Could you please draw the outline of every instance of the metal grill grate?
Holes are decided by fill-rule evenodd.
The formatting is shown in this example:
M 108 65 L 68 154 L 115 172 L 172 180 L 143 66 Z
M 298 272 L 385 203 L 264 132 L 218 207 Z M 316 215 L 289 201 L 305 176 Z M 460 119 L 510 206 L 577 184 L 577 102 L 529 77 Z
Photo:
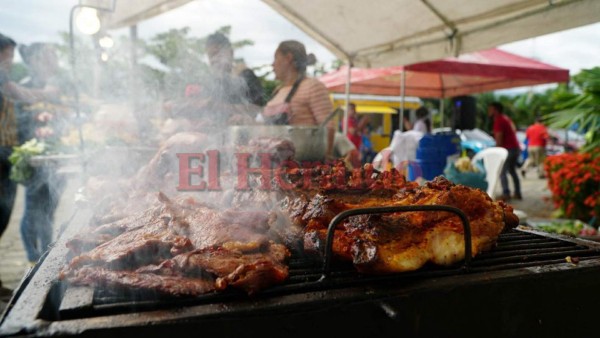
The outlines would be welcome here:
M 410 281 L 443 276 L 488 272 L 564 263 L 568 255 L 575 261 L 582 261 L 600 258 L 600 250 L 594 246 L 588 246 L 577 240 L 569 241 L 564 238 L 552 237 L 533 232 L 514 230 L 500 236 L 494 249 L 474 257 L 468 269 L 461 265 L 446 268 L 437 266 L 429 265 L 417 271 L 383 276 L 361 275 L 349 264 L 332 264 L 328 278 L 322 279 L 322 262 L 294 256 L 289 263 L 290 273 L 288 281 L 284 284 L 264 291 L 254 299 L 258 299 L 303 292 L 330 290 L 336 288 L 353 287 L 393 282 L 400 284 L 404 281 Z M 90 288 L 73 288 L 65 287 L 58 313 L 59 319 L 88 318 L 97 316 L 172 308 L 186 306 L 217 303 L 222 304 L 247 299 L 244 293 L 233 291 L 209 294 L 191 299 L 166 298 L 151 294 L 143 294 L 125 290 L 118 293 L 113 290 L 94 290 Z

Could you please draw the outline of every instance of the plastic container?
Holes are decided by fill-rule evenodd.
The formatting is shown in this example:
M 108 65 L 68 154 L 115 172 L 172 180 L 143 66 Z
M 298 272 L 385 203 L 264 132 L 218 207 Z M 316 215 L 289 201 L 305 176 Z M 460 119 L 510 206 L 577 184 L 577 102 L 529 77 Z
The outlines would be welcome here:
M 454 133 L 442 133 L 433 135 L 429 134 L 423 136 L 419 142 L 419 145 L 416 151 L 416 158 L 415 165 L 419 168 L 409 167 L 408 174 L 408 180 L 416 180 L 419 176 L 427 180 L 432 180 L 437 176 L 442 175 L 447 164 L 452 162 L 460 156 L 460 137 Z

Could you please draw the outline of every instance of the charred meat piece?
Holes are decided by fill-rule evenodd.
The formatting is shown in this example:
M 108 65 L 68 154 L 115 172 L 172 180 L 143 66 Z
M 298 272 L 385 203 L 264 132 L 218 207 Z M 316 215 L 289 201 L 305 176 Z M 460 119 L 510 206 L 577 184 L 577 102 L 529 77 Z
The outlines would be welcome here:
M 93 225 L 88 227 L 87 230 L 75 236 L 66 243 L 72 254 L 78 255 L 84 252 L 89 251 L 102 244 L 116 237 L 125 232 L 141 228 L 153 223 L 160 218 L 165 209 L 160 205 L 148 209 L 120 219 L 99 226 Z
M 395 213 L 386 215 L 354 216 L 341 223 L 335 231 L 333 247 L 334 254 L 341 260 L 351 260 L 359 271 L 373 273 L 384 273 L 410 271 L 421 268 L 425 263 L 430 262 L 441 265 L 451 265 L 464 259 L 464 242 L 462 221 L 455 215 L 445 211 L 433 212 L 418 212 Z M 474 255 L 491 248 L 499 235 L 505 228 L 514 227 L 519 222 L 509 206 L 492 201 L 483 191 L 451 183 L 444 178 L 439 177 L 424 186 L 403 191 L 390 198 L 386 196 L 380 199 L 358 196 L 335 194 L 331 196 L 324 194 L 316 195 L 303 217 L 306 224 L 304 240 L 305 250 L 312 252 L 320 252 L 324 246 L 328 224 L 336 213 L 346 210 L 377 205 L 449 205 L 461 209 L 468 217 L 472 231 L 472 251 Z
M 98 246 L 91 250 L 73 258 L 69 265 L 69 269 L 74 269 L 82 266 L 89 265 L 102 266 L 108 269 L 119 270 L 128 268 L 130 269 L 145 265 L 159 262 L 163 259 L 171 257 L 173 252 L 179 253 L 179 252 L 191 250 L 192 246 L 190 240 L 184 236 L 180 236 L 170 229 L 163 219 L 156 219 L 151 223 L 147 224 L 143 227 L 126 232 Z
M 160 198 L 165 205 L 167 213 L 171 216 L 167 226 L 178 235 L 188 238 L 196 250 L 220 245 L 231 241 L 264 243 L 268 242 L 267 234 L 270 230 L 269 221 L 269 213 L 264 211 L 257 211 L 219 210 L 190 200 L 186 203 L 174 203 L 161 193 Z
M 253 294 L 265 288 L 282 283 L 288 276 L 288 269 L 286 262 L 290 255 L 289 250 L 283 245 L 271 242 L 266 244 L 262 243 L 253 243 L 227 242 L 222 246 L 197 250 L 179 255 L 156 266 L 148 266 L 137 270 L 141 272 L 149 272 L 162 275 L 173 276 L 179 275 L 192 276 L 200 276 L 209 273 L 216 277 L 216 286 L 218 290 L 223 290 L 230 286 L 244 290 L 249 294 Z
M 161 294 L 176 296 L 196 296 L 211 292 L 216 290 L 215 281 L 209 277 L 205 276 L 201 278 L 188 277 L 182 276 L 167 276 L 128 270 L 120 271 L 109 270 L 101 267 L 84 267 L 75 271 L 69 279 L 72 284 L 79 285 L 95 285 L 99 287 L 116 288 L 144 291 L 148 291 Z
M 290 254 L 286 247 L 271 240 L 282 241 L 280 230 L 284 227 L 275 214 L 264 211 L 236 210 L 220 210 L 187 197 L 172 199 L 161 193 L 157 196 L 162 205 L 149 209 L 144 213 L 96 228 L 95 239 L 99 240 L 106 236 L 114 236 L 92 249 L 73 258 L 68 266 L 61 273 L 61 277 L 78 284 L 125 286 L 129 284 L 146 288 L 156 284 L 158 292 L 170 292 L 165 283 L 181 278 L 183 282 L 196 285 L 200 279 L 214 280 L 216 284 L 210 288 L 193 286 L 189 291 L 173 291 L 177 294 L 193 294 L 204 288 L 211 291 L 215 289 L 223 290 L 229 286 L 242 289 L 251 294 L 271 285 L 280 283 L 287 278 L 288 271 L 285 263 Z M 76 250 L 82 250 L 82 234 L 69 242 L 68 246 Z M 123 277 L 126 281 L 115 281 Z M 134 274 L 144 274 L 137 278 Z M 162 279 L 155 276 L 169 277 Z

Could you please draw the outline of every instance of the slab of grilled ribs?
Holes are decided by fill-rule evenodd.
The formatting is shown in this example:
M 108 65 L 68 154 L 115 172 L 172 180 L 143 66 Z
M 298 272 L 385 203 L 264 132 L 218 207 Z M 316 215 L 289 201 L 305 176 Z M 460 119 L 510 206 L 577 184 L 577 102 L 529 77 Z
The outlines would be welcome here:
M 242 289 L 251 294 L 285 281 L 288 275 L 287 260 L 291 251 L 300 250 L 318 255 L 323 252 L 328 224 L 334 216 L 345 210 L 374 206 L 405 205 L 453 205 L 465 212 L 472 226 L 472 255 L 491 248 L 502 231 L 517 225 L 518 221 L 510 206 L 490 199 L 485 192 L 452 183 L 440 177 L 422 186 L 408 181 L 397 171 L 375 172 L 370 165 L 348 172 L 341 162 L 334 165 L 323 165 L 308 169 L 285 169 L 286 187 L 268 191 L 256 188 L 245 191 L 235 191 L 228 207 L 207 205 L 184 197 L 170 199 L 160 193 L 159 204 L 135 215 L 93 228 L 68 242 L 73 257 L 61 276 L 76 284 L 141 288 L 173 295 L 197 295 L 230 287 Z M 463 224 L 455 214 L 436 211 L 350 217 L 335 229 L 333 252 L 336 259 L 352 262 L 361 273 L 389 273 L 416 270 L 429 262 L 442 265 L 453 264 L 464 260 Z
M 222 290 L 230 286 L 243 289 L 251 294 L 271 285 L 281 283 L 287 278 L 288 269 L 285 263 L 290 254 L 277 233 L 279 222 L 275 214 L 265 211 L 251 211 L 223 210 L 197 202 L 188 198 L 172 200 L 159 193 L 160 205 L 126 218 L 85 231 L 68 242 L 67 246 L 74 255 L 65 269 L 61 272 L 61 276 L 76 284 L 146 289 L 178 296 L 193 296 L 216 290 Z

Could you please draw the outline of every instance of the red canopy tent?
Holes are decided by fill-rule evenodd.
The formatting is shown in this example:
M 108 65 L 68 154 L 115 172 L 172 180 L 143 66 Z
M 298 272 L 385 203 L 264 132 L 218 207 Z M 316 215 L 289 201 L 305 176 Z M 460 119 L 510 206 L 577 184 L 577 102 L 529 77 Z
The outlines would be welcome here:
M 492 49 L 439 60 L 414 64 L 410 65 L 368 69 L 352 68 L 350 74 L 350 93 L 398 96 L 403 95 L 410 96 L 436 98 L 445 98 L 509 88 L 559 82 L 566 82 L 570 79 L 568 70 L 516 55 L 497 49 Z M 345 66 L 337 70 L 326 74 L 319 78 L 331 92 L 345 93 L 348 76 L 348 70 Z M 405 71 L 404 88 L 404 94 L 401 87 L 403 70 Z

